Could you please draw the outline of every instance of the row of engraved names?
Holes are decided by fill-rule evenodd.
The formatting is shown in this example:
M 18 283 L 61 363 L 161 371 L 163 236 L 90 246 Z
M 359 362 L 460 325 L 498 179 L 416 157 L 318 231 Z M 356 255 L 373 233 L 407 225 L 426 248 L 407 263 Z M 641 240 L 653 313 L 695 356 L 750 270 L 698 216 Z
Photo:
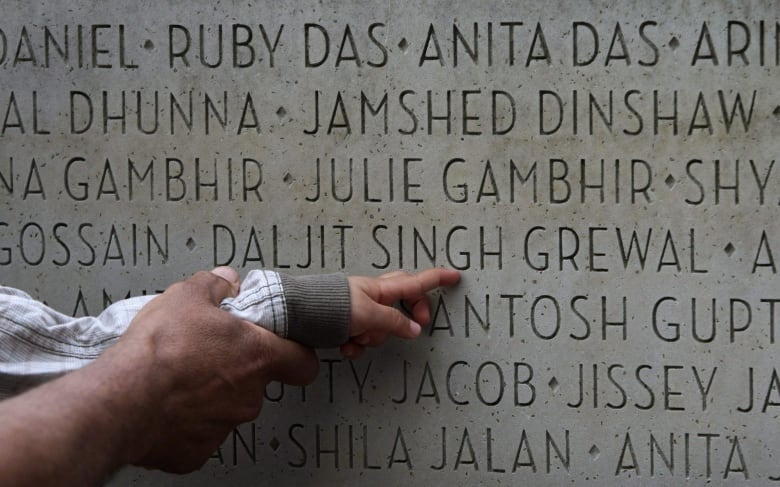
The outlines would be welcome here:
M 666 204 L 677 203 L 688 207 L 711 206 L 780 206 L 780 169 L 775 170 L 776 160 L 768 157 L 730 156 L 715 158 L 683 156 L 669 162 L 631 156 L 613 157 L 555 157 L 532 159 L 525 157 L 493 157 L 481 159 L 456 155 L 434 160 L 420 156 L 313 157 L 307 161 L 281 167 L 260 157 L 201 156 L 136 158 L 91 158 L 79 155 L 52 158 L 6 155 L 0 161 L 0 200 L 43 201 L 54 199 L 78 202 L 146 202 L 169 203 L 196 202 L 277 203 L 281 187 L 295 189 L 287 198 L 309 203 L 412 204 L 432 203 L 508 207 L 527 205 L 632 205 L 640 207 L 659 202 Z
M 659 136 L 671 137 L 745 135 L 761 120 L 776 118 L 779 112 L 774 97 L 761 90 L 745 90 L 725 85 L 710 90 L 654 89 L 643 89 L 640 85 L 596 91 L 547 85 L 542 89 L 525 88 L 508 91 L 484 82 L 471 84 L 471 89 L 426 89 L 413 85 L 392 90 L 364 89 L 349 91 L 317 89 L 284 98 L 269 100 L 265 93 L 234 90 L 197 91 L 193 89 L 178 92 L 139 88 L 119 90 L 47 92 L 16 90 L 0 94 L 0 136 L 103 135 L 167 136 L 199 134 L 261 137 L 294 122 L 299 136 L 343 136 L 352 135 L 385 136 L 459 136 L 473 138 L 483 136 L 509 137 L 526 136 L 550 137 L 563 135 L 624 137 Z
M 690 351 L 711 350 L 713 346 L 754 347 L 760 351 L 780 344 L 780 295 L 770 291 L 752 296 L 719 288 L 694 292 L 683 286 L 666 285 L 666 289 L 629 295 L 617 292 L 608 284 L 581 290 L 549 290 L 549 286 L 524 280 L 511 284 L 503 284 L 500 291 L 482 290 L 484 283 L 477 283 L 478 290 L 457 290 L 431 295 L 431 317 L 424 334 L 438 340 L 455 343 L 489 340 L 505 340 L 509 343 L 555 344 L 559 343 L 621 346 L 636 342 L 655 347 L 665 343 L 672 347 L 691 347 Z M 98 288 L 85 284 L 75 286 L 72 294 L 60 296 L 61 301 L 49 303 L 73 315 L 95 315 L 112 303 L 132 296 L 161 293 L 163 289 L 113 288 Z M 475 277 L 467 274 L 462 277 L 465 287 Z
M 180 225 L 166 222 L 117 222 L 77 218 L 68 221 L 0 220 L 0 266 L 149 267 L 169 263 L 181 258 L 209 255 L 211 264 L 241 267 L 268 267 L 293 270 L 344 269 L 365 265 L 377 270 L 392 268 L 420 269 L 435 266 L 447 266 L 459 270 L 515 271 L 578 274 L 652 274 L 706 276 L 724 272 L 723 264 L 730 262 L 741 272 L 759 276 L 777 274 L 778 236 L 771 222 L 754 226 L 746 232 L 713 236 L 710 230 L 684 225 L 633 222 L 623 225 L 576 222 L 568 225 L 520 220 L 503 225 L 425 223 L 393 224 L 356 222 L 322 225 L 300 223 L 256 225 L 252 222 L 205 224 L 182 235 Z
M 245 23 L 174 24 L 162 25 L 157 33 L 147 27 L 143 36 L 123 23 L 24 24 L 13 26 L 0 26 L 0 67 L 43 68 L 67 66 L 73 69 L 111 69 L 136 70 L 157 50 L 169 68 L 180 70 L 195 66 L 204 69 L 272 68 L 293 60 L 285 45 L 297 46 L 295 58 L 300 58 L 306 68 L 350 66 L 372 68 L 386 67 L 391 53 L 411 57 L 418 67 L 528 66 L 631 66 L 652 67 L 657 65 L 663 54 L 672 54 L 680 47 L 689 66 L 780 66 L 780 23 L 765 20 L 732 18 L 726 22 L 714 19 L 687 26 L 679 37 L 665 29 L 663 20 L 647 20 L 639 23 L 620 21 L 606 25 L 579 20 L 568 23 L 540 22 L 521 18 L 497 21 L 405 24 L 420 28 L 400 36 L 396 27 L 381 20 L 362 23 L 310 22 L 289 24 Z
M 587 424 L 563 421 L 554 426 L 541 419 L 533 418 L 527 421 L 514 420 L 512 424 L 488 425 L 433 422 L 412 427 L 384 423 L 380 425 L 369 422 L 285 421 L 290 425 L 271 425 L 252 422 L 236 427 L 211 457 L 206 467 L 250 468 L 255 465 L 293 474 L 297 471 L 324 471 L 363 474 L 380 471 L 386 475 L 394 472 L 455 472 L 473 479 L 517 475 L 526 480 L 551 476 L 603 479 L 613 478 L 678 481 L 727 479 L 731 481 L 758 480 L 779 482 L 780 474 L 774 466 L 772 451 L 778 447 L 774 437 L 736 432 L 731 428 L 708 428 L 694 424 L 671 431 L 667 428 L 625 428 L 603 440 L 594 438 Z

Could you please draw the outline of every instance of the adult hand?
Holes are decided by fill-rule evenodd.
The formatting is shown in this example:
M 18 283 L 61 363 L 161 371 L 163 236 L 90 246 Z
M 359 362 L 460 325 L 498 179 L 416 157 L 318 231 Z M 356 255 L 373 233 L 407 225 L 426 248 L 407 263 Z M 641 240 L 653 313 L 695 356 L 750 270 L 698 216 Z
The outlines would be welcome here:
M 260 410 L 265 385 L 274 379 L 293 384 L 307 384 L 316 377 L 319 362 L 312 351 L 220 310 L 218 304 L 225 297 L 235 295 L 238 289 L 238 275 L 230 268 L 219 268 L 211 272 L 202 272 L 185 281 L 172 286 L 142 309 L 121 339 L 90 365 L 0 403 L 0 485 L 97 485 L 118 468 L 128 463 L 175 472 L 191 471 L 203 464 L 235 425 L 255 418 Z
M 349 358 L 357 358 L 362 354 L 366 346 L 376 346 L 382 344 L 390 334 L 403 338 L 415 338 L 421 333 L 421 326 L 427 325 L 430 320 L 430 307 L 426 292 L 441 286 L 452 286 L 459 281 L 460 276 L 459 271 L 438 268 L 426 270 L 415 274 L 398 271 L 388 273 L 375 278 L 359 276 L 348 277 L 351 297 L 351 311 L 350 340 L 340 347 L 342 354 Z M 391 305 L 400 301 L 405 309 L 411 313 L 411 319 Z
M 189 472 L 201 466 L 237 424 L 254 419 L 260 412 L 265 387 L 268 382 L 275 380 L 294 385 L 304 385 L 313 381 L 317 374 L 319 363 L 313 351 L 291 341 L 282 339 L 260 327 L 234 317 L 218 307 L 221 299 L 238 293 L 238 274 L 232 269 L 222 267 L 210 272 L 200 272 L 187 280 L 173 285 L 139 312 L 120 341 L 99 360 L 120 361 L 137 365 L 139 371 L 133 379 L 137 382 L 138 396 L 132 400 L 141 401 L 140 407 L 149 408 L 151 424 L 137 425 L 142 435 L 129 463 L 175 472 Z

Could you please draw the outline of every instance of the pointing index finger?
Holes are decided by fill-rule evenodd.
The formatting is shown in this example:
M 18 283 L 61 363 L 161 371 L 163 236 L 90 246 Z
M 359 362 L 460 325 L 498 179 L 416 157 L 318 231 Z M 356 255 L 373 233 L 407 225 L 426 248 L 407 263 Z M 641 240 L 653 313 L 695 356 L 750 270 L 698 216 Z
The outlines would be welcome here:
M 442 286 L 451 286 L 455 284 L 459 281 L 460 275 L 458 271 L 450 269 L 436 268 L 423 271 L 413 275 L 392 277 L 385 279 L 381 279 L 379 282 L 381 289 L 383 303 L 387 304 L 401 300 L 412 300 L 421 297 L 427 292 Z

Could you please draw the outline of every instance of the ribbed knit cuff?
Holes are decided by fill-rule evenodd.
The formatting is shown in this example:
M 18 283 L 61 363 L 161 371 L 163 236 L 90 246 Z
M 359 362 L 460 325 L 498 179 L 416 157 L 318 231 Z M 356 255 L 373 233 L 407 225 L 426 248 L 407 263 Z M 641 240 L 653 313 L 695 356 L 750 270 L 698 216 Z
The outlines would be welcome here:
M 317 348 L 327 348 L 336 347 L 348 341 L 351 309 L 349 285 L 345 274 L 334 274 L 303 276 L 296 277 L 280 274 L 287 310 L 288 329 L 287 338 L 307 346 Z

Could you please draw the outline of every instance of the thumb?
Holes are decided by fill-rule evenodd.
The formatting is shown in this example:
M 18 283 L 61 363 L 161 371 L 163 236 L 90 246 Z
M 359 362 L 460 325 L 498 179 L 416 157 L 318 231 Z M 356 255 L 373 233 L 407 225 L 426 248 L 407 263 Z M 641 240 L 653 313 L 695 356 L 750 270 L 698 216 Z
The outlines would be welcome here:
M 216 268 L 211 271 L 211 273 L 221 278 L 229 283 L 234 295 L 238 294 L 240 280 L 239 276 L 236 270 L 230 267 L 226 266 L 222 266 Z
M 218 267 L 210 272 L 204 271 L 198 272 L 185 281 L 194 284 L 199 291 L 205 293 L 205 298 L 209 300 L 212 304 L 217 305 L 226 297 L 236 297 L 239 287 L 239 277 L 237 272 L 229 267 Z
M 381 331 L 403 338 L 415 338 L 421 333 L 421 325 L 415 321 L 406 316 L 397 309 L 390 306 L 382 305 L 377 303 L 372 311 L 374 316 L 372 329 Z

